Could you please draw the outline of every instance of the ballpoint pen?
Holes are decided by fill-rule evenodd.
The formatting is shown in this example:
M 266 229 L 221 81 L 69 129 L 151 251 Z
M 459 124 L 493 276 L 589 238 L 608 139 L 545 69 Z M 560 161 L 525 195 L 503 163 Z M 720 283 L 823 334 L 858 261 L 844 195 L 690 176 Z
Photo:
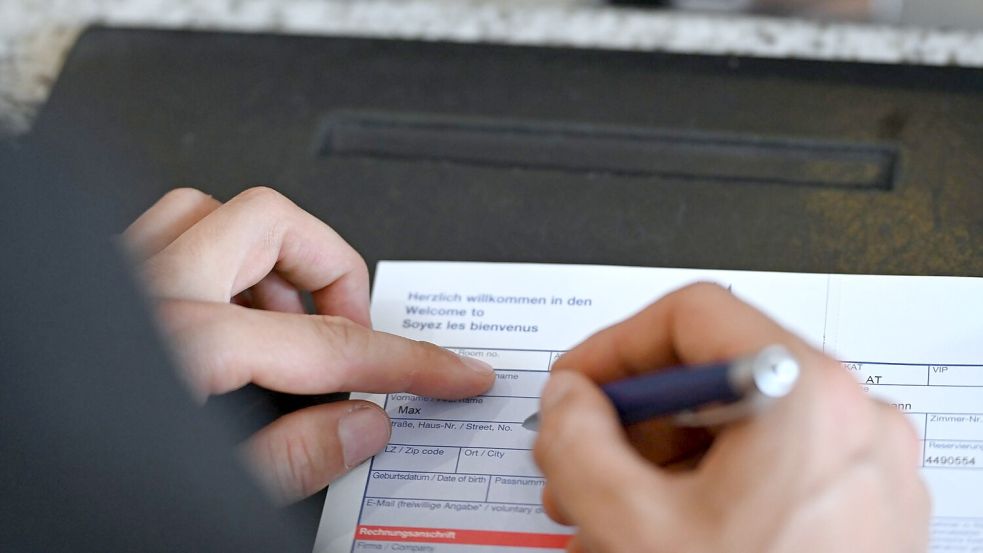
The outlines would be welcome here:
M 761 410 L 773 401 L 788 394 L 797 382 L 800 370 L 797 361 L 785 347 L 773 344 L 753 354 L 729 361 L 701 365 L 674 367 L 604 384 L 600 387 L 614 405 L 623 424 L 627 425 L 662 416 L 672 416 L 675 423 L 682 426 L 714 426 L 735 420 Z M 529 430 L 538 431 L 539 417 L 537 413 L 529 417 L 522 425 Z

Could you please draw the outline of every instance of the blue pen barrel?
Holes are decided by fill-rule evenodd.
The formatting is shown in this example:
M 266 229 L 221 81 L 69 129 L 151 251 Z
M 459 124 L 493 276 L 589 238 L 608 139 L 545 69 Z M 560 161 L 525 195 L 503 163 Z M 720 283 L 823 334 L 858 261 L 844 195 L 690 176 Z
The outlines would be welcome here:
M 714 402 L 731 403 L 743 397 L 739 390 L 734 390 L 728 376 L 730 364 L 723 364 L 670 370 L 661 372 L 657 371 L 644 375 L 603 385 L 602 388 L 617 409 L 621 421 L 626 425 L 656 417 L 674 414 Z

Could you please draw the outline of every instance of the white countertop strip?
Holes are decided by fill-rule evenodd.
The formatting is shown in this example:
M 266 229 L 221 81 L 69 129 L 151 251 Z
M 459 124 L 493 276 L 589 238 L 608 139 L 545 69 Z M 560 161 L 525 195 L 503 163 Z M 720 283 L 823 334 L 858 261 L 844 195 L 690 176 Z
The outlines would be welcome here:
M 345 35 L 520 44 L 837 60 L 983 67 L 983 32 L 934 30 L 855 24 L 839 24 L 761 17 L 711 15 L 609 7 L 590 0 L 67 0 L 1 0 L 0 5 L 0 132 L 22 132 L 28 128 L 31 118 L 46 96 L 67 51 L 84 25 L 95 23 L 114 25 L 207 29 L 317 35 Z

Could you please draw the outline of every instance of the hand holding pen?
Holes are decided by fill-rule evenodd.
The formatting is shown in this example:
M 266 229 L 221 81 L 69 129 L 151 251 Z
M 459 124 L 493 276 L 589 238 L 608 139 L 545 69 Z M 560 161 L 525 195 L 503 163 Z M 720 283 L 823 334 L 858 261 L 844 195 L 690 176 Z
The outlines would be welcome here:
M 925 552 L 930 508 L 926 489 L 918 474 L 920 447 L 907 419 L 893 407 L 870 399 L 842 367 L 718 286 L 699 284 L 672 293 L 635 316 L 588 339 L 556 362 L 542 397 L 535 457 L 545 476 L 544 504 L 553 519 L 579 527 L 569 550 L 599 553 L 622 551 L 670 552 L 674 551 L 867 552 Z M 600 386 L 638 376 L 661 367 L 715 363 L 722 359 L 739 359 L 777 343 L 795 360 L 798 371 L 788 395 L 771 402 L 768 408 L 720 427 L 715 434 L 680 426 L 665 417 L 623 427 L 616 408 Z M 693 468 L 687 471 L 669 470 L 665 466 Z
M 800 370 L 797 361 L 784 346 L 774 344 L 754 353 L 729 361 L 722 361 L 693 366 L 683 366 L 658 370 L 603 384 L 600 388 L 615 408 L 622 424 L 629 425 L 660 417 L 672 417 L 672 422 L 681 426 L 716 426 L 758 414 L 789 393 L 797 382 Z M 529 430 L 538 431 L 540 415 L 536 413 L 527 418 L 522 425 Z

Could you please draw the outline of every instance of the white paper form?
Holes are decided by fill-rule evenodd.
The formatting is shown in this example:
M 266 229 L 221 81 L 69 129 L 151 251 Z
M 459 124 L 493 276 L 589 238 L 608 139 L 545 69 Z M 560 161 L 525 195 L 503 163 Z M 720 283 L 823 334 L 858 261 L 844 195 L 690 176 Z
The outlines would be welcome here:
M 496 369 L 496 385 L 484 396 L 456 402 L 430 400 L 407 394 L 374 395 L 352 394 L 382 404 L 392 419 L 393 433 L 387 449 L 330 487 L 315 546 L 315 552 L 374 551 L 484 552 L 505 549 L 518 552 L 562 549 L 572 530 L 549 521 L 539 504 L 543 481 L 529 453 L 535 436 L 520 425 L 537 407 L 539 394 L 554 358 L 597 330 L 625 318 L 674 289 L 699 280 L 717 282 L 842 361 L 870 393 L 886 398 L 908 414 L 924 443 L 923 472 L 936 500 L 932 547 L 937 551 L 972 551 L 983 546 L 983 279 L 861 276 L 563 265 L 423 262 L 381 262 L 377 268 L 372 307 L 374 326 L 380 330 L 429 341 L 490 362 Z

